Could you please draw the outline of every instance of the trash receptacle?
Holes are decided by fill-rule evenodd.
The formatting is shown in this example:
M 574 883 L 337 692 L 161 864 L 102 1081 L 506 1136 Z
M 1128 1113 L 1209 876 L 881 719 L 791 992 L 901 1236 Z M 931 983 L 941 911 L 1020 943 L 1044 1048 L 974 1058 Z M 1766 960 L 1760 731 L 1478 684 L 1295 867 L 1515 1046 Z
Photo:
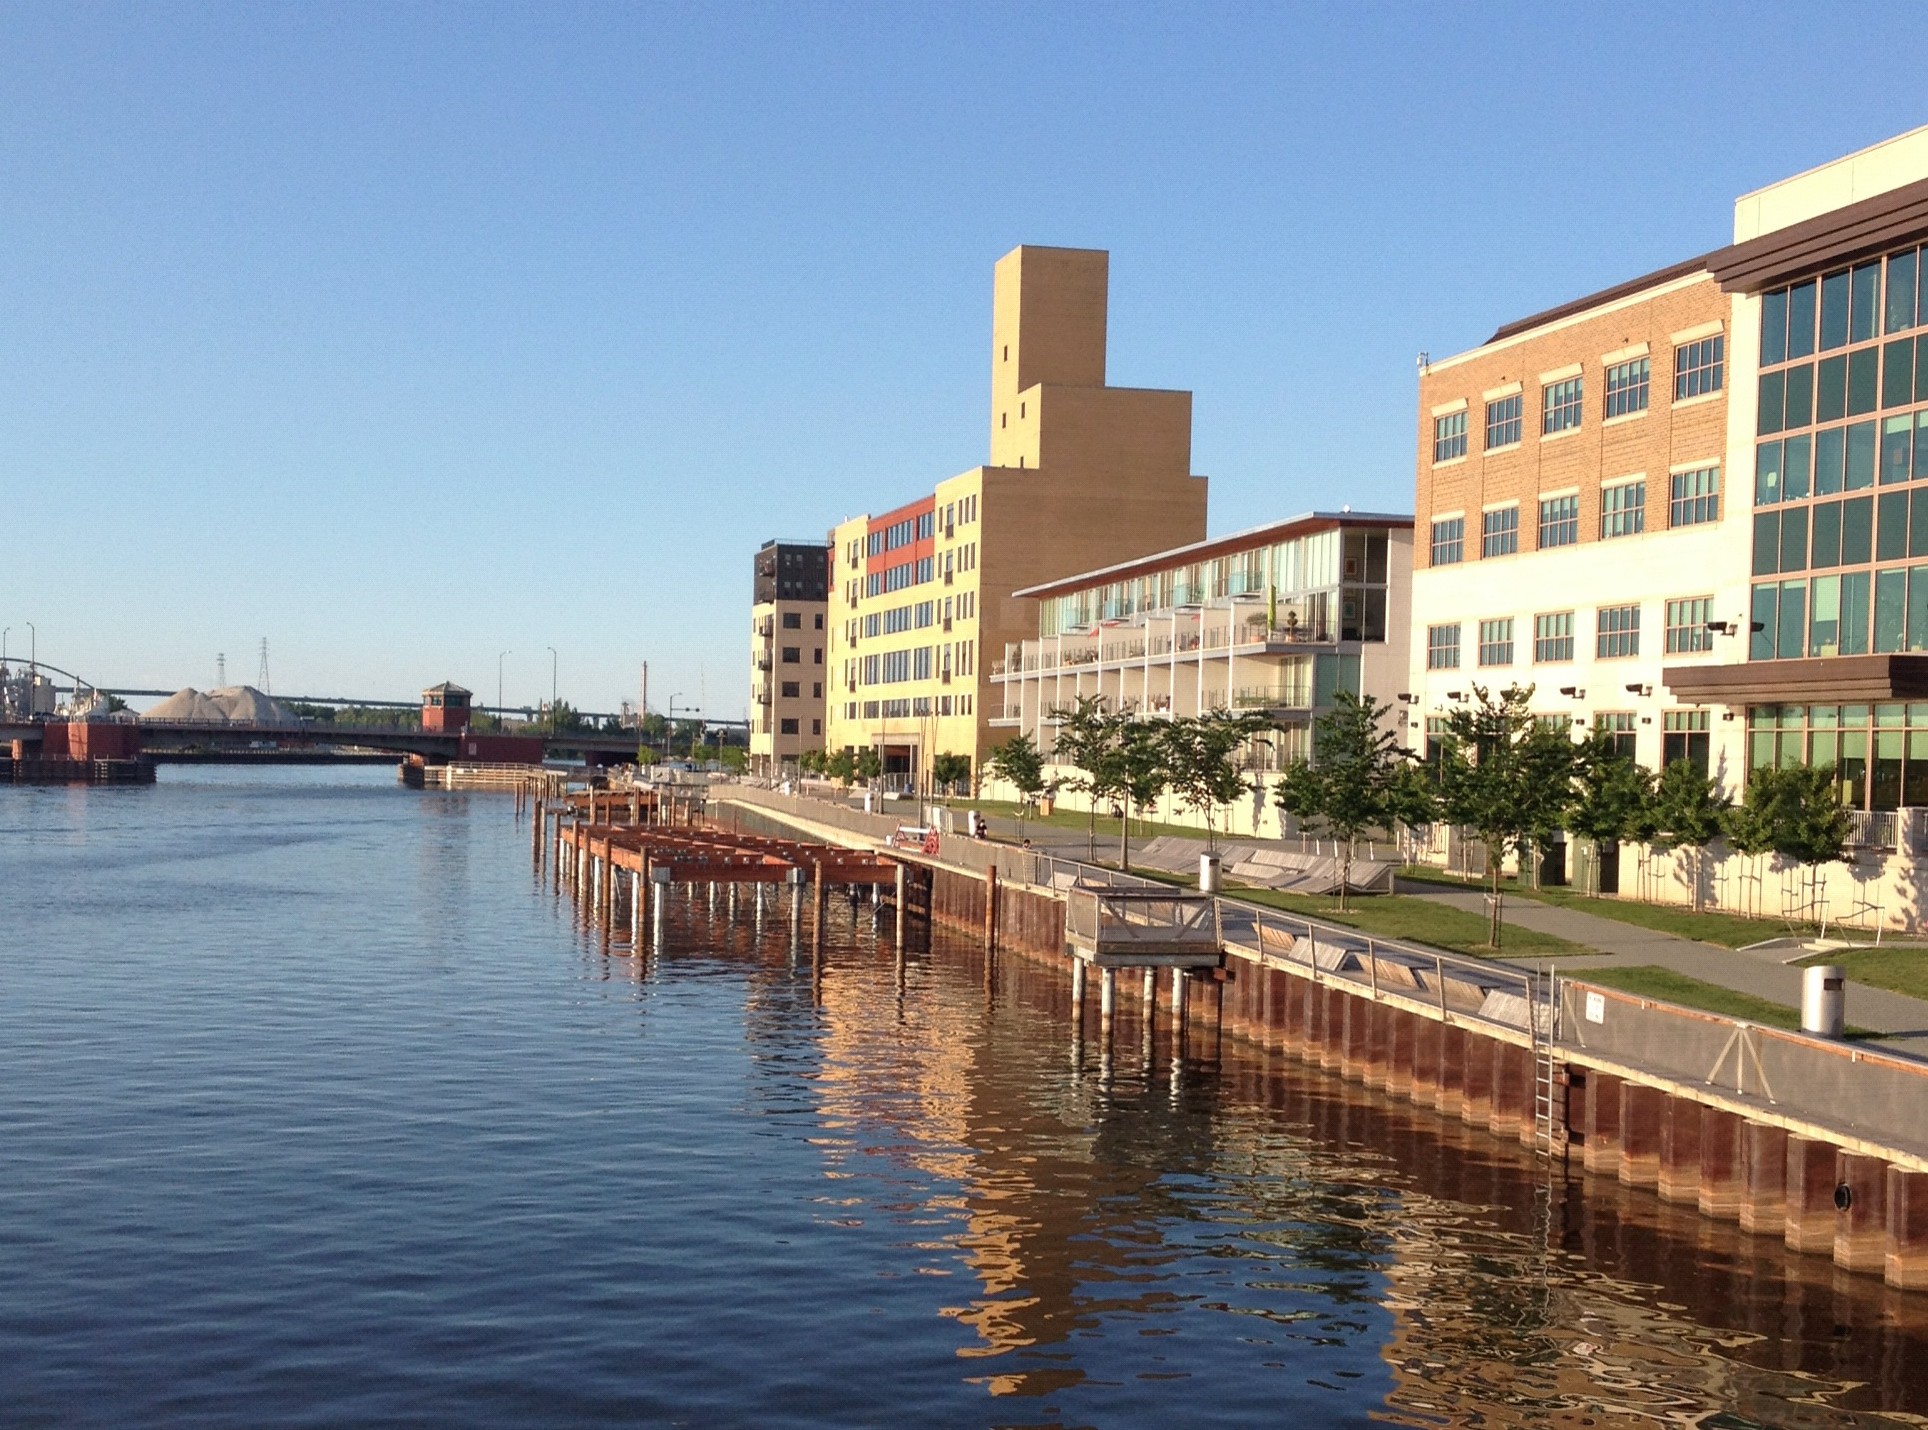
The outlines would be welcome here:
M 1804 1032 L 1824 1037 L 1839 1038 L 1845 1033 L 1845 972 L 1840 966 L 1821 965 L 1806 968 L 1803 972 L 1801 1027 Z
M 1221 858 L 1215 853 L 1200 854 L 1198 887 L 1202 893 L 1215 894 L 1220 891 Z

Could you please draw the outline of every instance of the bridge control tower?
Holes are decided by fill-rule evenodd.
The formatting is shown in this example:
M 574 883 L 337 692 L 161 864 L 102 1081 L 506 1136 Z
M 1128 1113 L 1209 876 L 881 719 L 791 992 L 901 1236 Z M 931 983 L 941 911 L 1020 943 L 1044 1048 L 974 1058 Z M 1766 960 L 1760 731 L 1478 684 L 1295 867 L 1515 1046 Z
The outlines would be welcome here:
M 468 729 L 471 721 L 472 691 L 446 681 L 422 691 L 421 728 L 424 732 L 457 734 Z

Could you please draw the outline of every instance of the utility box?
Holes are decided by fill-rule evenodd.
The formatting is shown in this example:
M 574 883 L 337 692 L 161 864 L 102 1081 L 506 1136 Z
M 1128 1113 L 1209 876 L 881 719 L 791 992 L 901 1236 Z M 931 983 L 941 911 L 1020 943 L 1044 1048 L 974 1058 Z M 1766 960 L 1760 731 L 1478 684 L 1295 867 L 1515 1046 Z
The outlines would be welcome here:
M 1845 1030 L 1845 972 L 1840 966 L 1822 965 L 1805 968 L 1803 972 L 1803 987 L 1801 1011 L 1801 1030 L 1814 1035 L 1832 1038 L 1843 1037 Z

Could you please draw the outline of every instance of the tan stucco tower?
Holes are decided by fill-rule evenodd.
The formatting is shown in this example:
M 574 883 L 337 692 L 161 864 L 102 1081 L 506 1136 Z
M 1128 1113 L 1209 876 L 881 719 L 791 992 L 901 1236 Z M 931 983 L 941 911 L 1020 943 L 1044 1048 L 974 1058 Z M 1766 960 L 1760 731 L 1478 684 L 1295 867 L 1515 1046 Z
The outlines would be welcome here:
M 834 528 L 827 747 L 877 747 L 891 783 L 921 787 L 936 753 L 966 754 L 975 772 L 985 752 L 1009 732 L 989 728 L 1002 711 L 991 654 L 1035 631 L 1036 616 L 1014 591 L 1204 537 L 1207 481 L 1191 473 L 1191 393 L 1115 387 L 1106 385 L 1108 255 L 1104 251 L 1022 246 L 1002 257 L 994 271 L 990 463 L 938 483 L 931 493 L 885 513 L 852 517 Z

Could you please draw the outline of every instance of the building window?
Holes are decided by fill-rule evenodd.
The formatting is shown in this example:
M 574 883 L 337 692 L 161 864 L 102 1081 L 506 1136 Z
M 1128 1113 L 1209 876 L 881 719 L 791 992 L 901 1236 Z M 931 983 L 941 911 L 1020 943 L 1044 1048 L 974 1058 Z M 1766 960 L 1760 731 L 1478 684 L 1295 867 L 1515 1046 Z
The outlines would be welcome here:
M 821 725 L 822 723 L 820 718 L 813 718 L 811 722 L 812 727 L 811 734 L 819 737 L 822 733 Z
M 1703 776 L 1708 773 L 1710 758 L 1709 712 L 1704 710 L 1666 711 L 1664 722 L 1662 757 L 1662 768 L 1685 759 Z
M 1463 561 L 1465 522 L 1463 516 L 1434 521 L 1431 525 L 1431 547 L 1430 564 L 1434 566 L 1459 563 Z
M 1487 403 L 1485 419 L 1485 449 L 1490 450 L 1518 444 L 1522 439 L 1522 420 L 1523 396 L 1516 393 Z
M 1513 639 L 1514 621 L 1510 618 L 1479 621 L 1478 664 L 1483 667 L 1492 666 L 1506 666 L 1513 664 Z
M 780 695 L 785 698 L 798 698 L 800 694 L 800 682 L 786 681 L 780 684 Z
M 1723 385 L 1724 371 L 1724 335 L 1715 336 L 1676 347 L 1674 399 L 1678 401 L 1720 391 Z
M 1456 624 L 1428 626 L 1427 637 L 1427 669 L 1457 669 L 1460 665 L 1460 626 Z
M 1534 621 L 1534 662 L 1539 663 L 1552 663 L 1573 661 L 1575 653 L 1574 615 L 1572 611 L 1537 614 Z
M 822 630 L 824 627 L 824 614 L 820 612 L 814 615 L 815 629 Z
M 785 664 L 794 664 L 800 662 L 800 647 L 783 647 L 781 653 L 781 662 Z
M 1608 367 L 1606 371 L 1606 399 L 1605 415 L 1608 419 L 1645 412 L 1649 406 L 1650 380 L 1650 358 L 1643 357 Z
M 1601 608 L 1597 609 L 1596 630 L 1596 656 L 1601 659 L 1633 657 L 1639 655 L 1640 607 L 1636 604 Z
M 1579 427 L 1582 423 L 1584 399 L 1584 378 L 1576 377 L 1547 385 L 1543 390 L 1543 411 L 1542 434 L 1549 435 Z
M 1467 452 L 1467 411 L 1461 411 L 1434 418 L 1434 462 L 1439 463 L 1464 457 Z
M 780 719 L 779 734 L 793 736 L 799 734 L 799 720 L 793 717 Z
M 783 612 L 781 622 L 782 628 L 792 630 L 801 629 L 801 612 Z
M 1666 600 L 1664 612 L 1666 654 L 1702 652 L 1713 649 L 1713 634 L 1707 627 L 1711 614 L 1712 597 Z
M 1670 527 L 1678 527 L 1715 522 L 1719 515 L 1719 470 L 1716 465 L 1672 474 L 1670 481 Z
M 1633 712 L 1596 712 L 1593 719 L 1596 738 L 1603 735 L 1613 754 L 1630 760 L 1635 758 L 1637 740 L 1635 716 Z
M 820 699 L 823 697 L 823 687 L 821 682 L 813 682 L 813 698 Z
M 1518 550 L 1518 508 L 1516 505 L 1481 513 L 1481 557 L 1491 557 L 1513 554 Z
M 1571 495 L 1542 499 L 1539 504 L 1539 524 L 1538 547 L 1544 549 L 1574 544 L 1578 541 L 1578 496 Z
M 1645 498 L 1645 480 L 1603 488 L 1601 532 L 1602 539 L 1611 539 L 1644 532 Z

